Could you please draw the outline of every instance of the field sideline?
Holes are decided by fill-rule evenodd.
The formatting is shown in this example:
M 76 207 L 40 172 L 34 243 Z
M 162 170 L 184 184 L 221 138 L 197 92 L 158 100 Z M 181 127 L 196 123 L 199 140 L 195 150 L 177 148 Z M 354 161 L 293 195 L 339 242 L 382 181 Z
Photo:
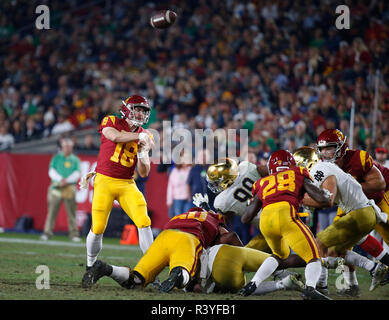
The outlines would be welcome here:
M 85 269 L 86 254 L 85 237 L 81 243 L 73 243 L 65 236 L 54 236 L 51 240 L 46 242 L 39 240 L 39 235 L 35 234 L 7 233 L 0 233 L 0 300 L 220 300 L 301 300 L 300 293 L 292 291 L 281 291 L 263 296 L 247 297 L 241 297 L 234 294 L 202 294 L 186 293 L 176 290 L 168 294 L 162 294 L 153 288 L 129 290 L 123 288 L 110 278 L 102 278 L 96 286 L 88 290 L 81 288 L 80 282 Z M 105 238 L 103 249 L 99 258 L 113 264 L 122 266 L 129 265 L 133 267 L 141 256 L 141 252 L 138 246 L 121 246 L 118 238 Z M 389 300 L 389 285 L 377 288 L 374 292 L 369 292 L 370 276 L 365 270 L 358 269 L 357 274 L 361 290 L 360 300 Z M 38 266 L 47 266 L 50 273 L 50 289 L 37 289 L 36 280 L 41 274 L 36 272 Z M 341 275 L 330 269 L 329 275 L 330 297 L 335 300 L 345 300 L 336 295 L 335 281 Z M 167 267 L 159 277 L 162 281 L 167 278 Z M 303 275 L 304 269 L 293 269 Z M 251 278 L 254 274 L 248 274 L 247 279 Z

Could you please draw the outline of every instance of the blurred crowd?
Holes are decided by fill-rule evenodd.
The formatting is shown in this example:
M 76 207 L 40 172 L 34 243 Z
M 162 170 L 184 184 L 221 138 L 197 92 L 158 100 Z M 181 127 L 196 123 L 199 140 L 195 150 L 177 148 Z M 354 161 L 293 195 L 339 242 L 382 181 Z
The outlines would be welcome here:
M 252 161 L 259 161 L 278 148 L 294 149 L 312 143 L 323 129 L 336 127 L 349 135 L 351 107 L 354 101 L 355 113 L 353 147 L 364 148 L 373 154 L 376 146 L 389 148 L 389 63 L 389 1 L 343 1 L 350 8 L 351 30 L 337 30 L 335 26 L 337 1 L 286 1 L 282 0 L 244 1 L 227 0 L 169 1 L 50 1 L 50 30 L 39 30 L 33 25 L 36 18 L 35 8 L 44 1 L 13 1 L 0 2 L 0 149 L 9 150 L 15 143 L 97 127 L 104 114 L 117 112 L 121 105 L 121 100 L 134 93 L 145 95 L 154 106 L 148 127 L 159 130 L 163 120 L 171 120 L 173 128 L 204 129 L 249 129 L 249 156 Z M 154 30 L 149 24 L 151 13 L 163 8 L 170 8 L 178 13 L 178 19 L 170 29 Z M 380 77 L 379 99 L 375 101 L 376 70 Z M 373 135 L 374 102 L 378 103 L 375 131 Z

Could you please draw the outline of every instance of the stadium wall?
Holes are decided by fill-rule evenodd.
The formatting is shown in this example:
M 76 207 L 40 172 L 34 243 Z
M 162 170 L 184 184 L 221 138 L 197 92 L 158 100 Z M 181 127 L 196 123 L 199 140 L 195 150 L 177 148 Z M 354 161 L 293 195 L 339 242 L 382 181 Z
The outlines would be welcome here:
M 0 153 L 0 227 L 7 229 L 12 229 L 17 219 L 24 215 L 32 217 L 34 221 L 34 229 L 41 231 L 43 228 L 47 212 L 47 192 L 50 182 L 48 175 L 48 169 L 52 154 L 22 154 Z M 157 173 L 157 165 L 152 164 L 149 178 L 146 184 L 145 196 L 148 204 L 148 209 L 152 217 L 152 227 L 161 229 L 168 220 L 168 216 L 166 204 L 166 189 L 168 178 L 166 173 Z M 81 228 L 86 217 L 91 211 L 91 205 L 93 194 L 93 189 L 90 183 L 88 190 L 78 190 L 76 195 L 77 205 L 77 218 L 78 226 Z M 90 156 L 78 155 L 81 160 L 81 174 L 83 175 L 94 168 L 97 160 L 97 156 Z M 64 205 L 62 205 L 53 231 L 62 232 L 67 231 L 67 219 Z

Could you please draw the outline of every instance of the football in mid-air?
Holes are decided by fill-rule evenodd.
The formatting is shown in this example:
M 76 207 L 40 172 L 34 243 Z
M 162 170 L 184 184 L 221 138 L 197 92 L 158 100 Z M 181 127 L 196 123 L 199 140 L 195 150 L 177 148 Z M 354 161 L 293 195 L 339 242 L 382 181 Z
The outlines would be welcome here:
M 169 27 L 174 24 L 175 21 L 177 17 L 176 13 L 170 10 L 161 10 L 153 15 L 150 19 L 150 23 L 153 28 L 160 29 L 164 29 Z

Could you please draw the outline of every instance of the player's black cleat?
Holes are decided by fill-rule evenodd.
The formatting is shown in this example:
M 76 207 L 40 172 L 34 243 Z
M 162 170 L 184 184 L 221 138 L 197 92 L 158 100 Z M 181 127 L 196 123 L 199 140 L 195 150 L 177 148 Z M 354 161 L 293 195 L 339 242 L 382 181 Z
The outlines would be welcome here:
M 337 290 L 336 294 L 339 296 L 349 297 L 358 298 L 360 297 L 360 289 L 358 285 L 351 285 L 351 286 L 346 288 Z
M 169 275 L 168 279 L 162 282 L 159 288 L 159 292 L 169 293 L 174 287 L 178 287 L 179 288 L 181 287 L 183 282 L 183 277 L 182 270 L 180 267 L 177 267 L 173 268 Z
M 325 295 L 329 295 L 329 291 L 328 286 L 320 286 L 316 285 L 316 290 Z
M 112 266 L 111 266 L 104 262 L 100 260 L 97 260 L 93 265 L 92 267 L 87 268 L 87 269 L 82 279 L 82 283 L 81 284 L 83 288 L 91 288 L 101 277 L 110 275 L 112 272 Z
M 244 287 L 238 291 L 238 294 L 242 296 L 248 296 L 252 294 L 256 289 L 257 287 L 255 283 L 251 281 Z
M 316 289 L 310 286 L 306 286 L 303 291 L 302 294 L 303 301 L 304 300 L 331 300 L 330 298 L 316 290 Z

